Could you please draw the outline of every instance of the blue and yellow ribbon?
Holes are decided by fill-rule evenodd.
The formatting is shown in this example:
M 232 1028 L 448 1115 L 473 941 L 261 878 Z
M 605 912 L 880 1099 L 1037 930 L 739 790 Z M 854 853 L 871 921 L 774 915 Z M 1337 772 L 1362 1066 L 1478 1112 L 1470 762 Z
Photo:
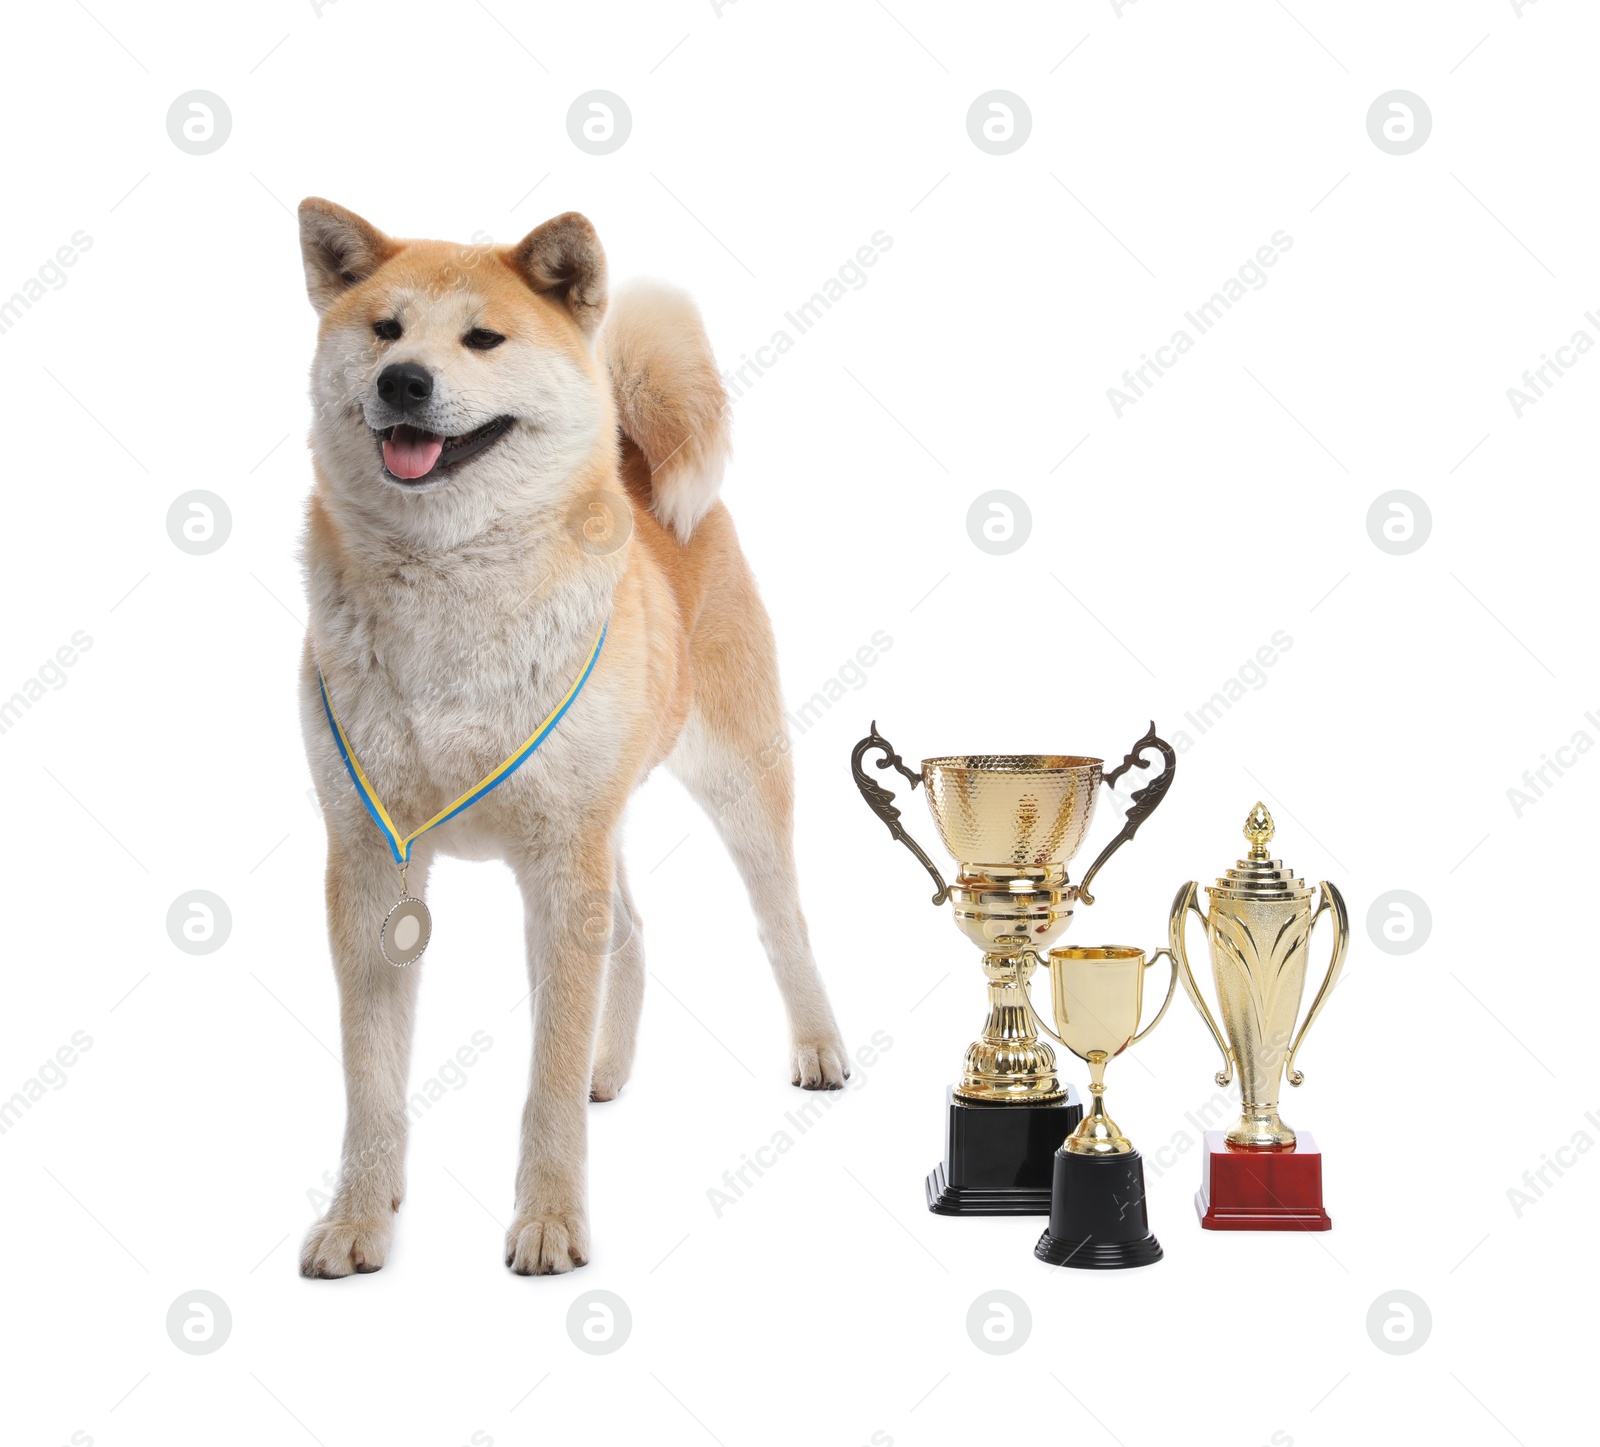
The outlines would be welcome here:
M 567 693 L 519 750 L 473 787 L 412 832 L 403 836 L 392 820 L 365 773 L 332 706 L 326 683 L 319 666 L 318 674 L 322 700 L 335 742 L 359 797 L 388 842 L 396 865 L 407 866 L 412 842 L 464 811 L 510 777 L 548 738 L 585 685 L 599 657 L 608 632 L 609 620 L 604 624 L 583 669 Z

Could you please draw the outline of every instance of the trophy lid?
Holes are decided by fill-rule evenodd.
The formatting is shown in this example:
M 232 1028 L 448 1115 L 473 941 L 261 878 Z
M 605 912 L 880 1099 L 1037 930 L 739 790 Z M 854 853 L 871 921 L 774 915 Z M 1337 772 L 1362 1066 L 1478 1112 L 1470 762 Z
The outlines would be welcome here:
M 1312 890 L 1279 860 L 1270 858 L 1267 847 L 1275 833 L 1275 824 L 1263 803 L 1258 800 L 1245 822 L 1243 831 L 1250 845 L 1248 856 L 1240 861 L 1207 890 L 1211 897 L 1244 900 L 1298 900 L 1310 897 Z

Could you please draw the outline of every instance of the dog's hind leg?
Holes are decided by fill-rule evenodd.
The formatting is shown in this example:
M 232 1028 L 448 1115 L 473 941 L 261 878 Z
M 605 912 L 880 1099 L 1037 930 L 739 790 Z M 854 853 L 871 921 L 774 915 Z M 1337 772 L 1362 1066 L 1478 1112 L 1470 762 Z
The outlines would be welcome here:
M 334 1198 L 323 1218 L 312 1227 L 302 1246 L 300 1269 L 304 1276 L 329 1278 L 376 1271 L 384 1265 L 404 1187 L 404 1159 L 408 1120 L 405 1097 L 420 963 L 397 969 L 381 956 L 378 927 L 395 901 L 397 880 L 388 858 L 377 842 L 350 850 L 330 830 L 326 886 L 329 935 L 340 996 L 347 1113 L 343 1152 Z M 429 867 L 425 858 L 411 863 L 409 885 L 420 896 Z
M 691 646 L 695 673 L 695 703 L 668 766 L 709 814 L 745 882 L 760 935 L 787 1010 L 790 1026 L 792 1083 L 808 1089 L 840 1089 L 849 1075 L 845 1050 L 812 952 L 799 898 L 793 849 L 793 769 L 781 706 L 770 624 L 743 565 L 726 570 L 720 598 L 711 598 Z
M 604 903 L 605 916 L 594 921 L 601 935 L 608 935 L 611 951 L 605 974 L 600 1024 L 591 1081 L 591 1101 L 612 1101 L 629 1078 L 634 1058 L 643 999 L 645 973 L 641 924 L 627 881 L 620 849 L 615 854 L 616 885 L 612 897 Z
M 845 1052 L 825 988 L 813 956 L 798 893 L 792 843 L 792 770 L 786 742 L 777 744 L 772 736 L 739 740 L 704 717 L 698 701 L 668 764 L 710 816 L 744 880 L 761 937 L 788 1014 L 791 1040 L 791 1083 L 809 1089 L 840 1089 L 849 1075 Z

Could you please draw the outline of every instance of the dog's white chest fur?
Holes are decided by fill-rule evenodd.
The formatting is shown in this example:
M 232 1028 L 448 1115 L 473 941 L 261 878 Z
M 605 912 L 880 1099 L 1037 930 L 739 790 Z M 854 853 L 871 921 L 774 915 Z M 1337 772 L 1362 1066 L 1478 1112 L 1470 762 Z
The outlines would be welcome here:
M 526 539 L 518 550 L 489 547 L 469 558 L 456 555 L 441 562 L 398 553 L 367 560 L 356 577 L 348 567 L 313 590 L 312 645 L 341 723 L 367 775 L 401 832 L 409 832 L 515 754 L 580 676 L 608 604 L 592 576 L 583 584 L 553 584 L 539 565 L 540 550 Z M 522 808 L 563 808 L 563 793 L 575 783 L 571 766 L 552 771 L 551 759 L 579 752 L 562 746 L 558 730 L 505 788 L 515 793 Z M 479 854 L 501 809 L 476 805 L 436 841 L 448 850 Z M 326 792 L 343 793 L 343 766 L 330 740 L 319 753 Z M 594 710 L 583 710 L 587 762 L 610 731 Z

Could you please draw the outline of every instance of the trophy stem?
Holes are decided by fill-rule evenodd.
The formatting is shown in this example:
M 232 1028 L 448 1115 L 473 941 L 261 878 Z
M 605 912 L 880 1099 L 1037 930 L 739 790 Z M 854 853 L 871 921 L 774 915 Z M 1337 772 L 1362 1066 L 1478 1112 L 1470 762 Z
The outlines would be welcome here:
M 1090 1087 L 1092 1095 L 1092 1109 L 1064 1143 L 1063 1150 L 1076 1155 L 1124 1155 L 1133 1151 L 1133 1147 L 1104 1109 L 1105 1086 L 1103 1074 L 1108 1055 L 1104 1050 L 1091 1050 L 1085 1058 L 1090 1068 Z
M 1240 1119 L 1226 1134 L 1227 1144 L 1238 1149 L 1266 1151 L 1292 1151 L 1296 1145 L 1296 1132 L 1280 1119 L 1277 1102 L 1257 1103 L 1247 1100 L 1243 1101 L 1243 1108 Z
M 1056 1103 L 1067 1097 L 1056 1074 L 1054 1051 L 1038 1038 L 1027 984 L 1036 966 L 1028 953 L 988 952 L 984 958 L 984 971 L 988 981 L 989 1013 L 981 1035 L 966 1051 L 961 1082 L 953 1091 L 958 1098 L 974 1102 Z

